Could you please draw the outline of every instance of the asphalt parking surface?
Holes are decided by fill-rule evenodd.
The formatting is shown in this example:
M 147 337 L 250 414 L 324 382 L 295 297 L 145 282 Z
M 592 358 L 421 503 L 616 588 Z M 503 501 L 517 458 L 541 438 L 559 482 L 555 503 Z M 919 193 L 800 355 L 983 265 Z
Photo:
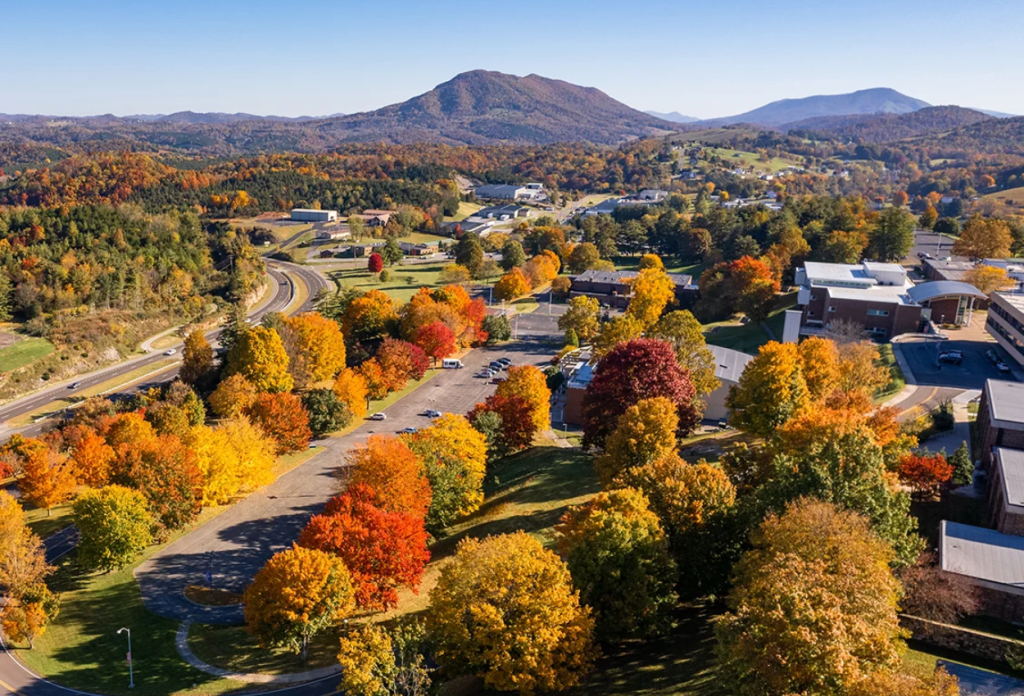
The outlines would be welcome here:
M 900 344 L 900 348 L 912 371 L 918 385 L 927 386 L 949 387 L 963 389 L 981 389 L 987 379 L 1013 379 L 1011 373 L 998 371 L 986 355 L 987 350 L 995 350 L 1006 362 L 1008 358 L 996 344 L 990 342 L 958 340 L 931 340 L 916 342 L 905 342 Z M 959 365 L 938 362 L 938 356 L 941 352 L 959 350 L 963 355 L 963 362 Z

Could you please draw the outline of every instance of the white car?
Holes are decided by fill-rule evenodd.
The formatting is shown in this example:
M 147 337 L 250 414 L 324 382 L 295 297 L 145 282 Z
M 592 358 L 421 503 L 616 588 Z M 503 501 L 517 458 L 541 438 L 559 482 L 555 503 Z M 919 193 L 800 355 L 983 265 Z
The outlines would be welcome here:
M 398 432 L 401 434 L 416 434 L 418 431 L 418 429 L 414 427 L 405 427 Z
M 176 350 L 172 348 L 167 350 L 164 353 L 164 355 L 169 356 L 176 354 Z
M 425 411 L 425 416 L 432 418 L 439 418 L 442 414 L 441 412 L 433 409 L 429 409 Z
M 371 415 L 368 419 L 375 421 L 382 421 L 386 420 L 387 416 L 384 412 L 378 412 Z

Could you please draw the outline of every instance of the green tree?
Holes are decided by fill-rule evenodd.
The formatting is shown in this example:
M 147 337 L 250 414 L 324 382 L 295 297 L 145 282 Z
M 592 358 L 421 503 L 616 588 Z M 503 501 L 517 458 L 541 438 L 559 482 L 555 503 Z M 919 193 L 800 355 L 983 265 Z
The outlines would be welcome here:
M 10 278 L 5 269 L 0 268 L 0 322 L 6 322 L 11 320 L 13 311 L 12 294 L 12 284 Z
M 118 485 L 113 485 L 98 489 L 85 490 L 73 503 L 73 519 L 80 536 L 77 550 L 78 562 L 85 567 L 107 571 L 127 566 L 140 556 L 144 548 L 152 542 L 152 532 L 155 522 L 150 512 L 146 498 L 141 492 Z
M 330 433 L 338 431 L 348 426 L 353 421 L 353 415 L 346 404 L 342 401 L 332 389 L 326 388 L 308 390 L 302 396 L 302 403 L 308 414 L 310 431 L 316 439 Z
M 503 315 L 487 315 L 483 320 L 481 327 L 483 331 L 487 333 L 487 344 L 492 345 L 498 342 L 502 342 L 510 340 L 512 336 L 512 330 L 508 318 Z
M 570 253 L 567 262 L 567 266 L 570 273 L 575 274 L 579 274 L 595 267 L 601 259 L 598 249 L 593 243 L 585 242 L 575 246 Z
M 916 221 L 912 214 L 902 208 L 894 206 L 885 209 L 879 216 L 875 225 L 869 234 L 869 241 L 868 252 L 873 259 L 882 262 L 897 262 L 903 259 L 909 252 L 913 244 Z
M 964 441 L 954 452 L 948 459 L 948 463 L 952 466 L 953 470 L 952 482 L 957 485 L 970 485 L 973 481 L 974 466 L 967 443 Z
M 600 303 L 596 298 L 580 295 L 569 300 L 568 310 L 558 318 L 558 329 L 564 332 L 573 330 L 581 341 L 586 342 L 592 341 L 600 329 Z
M 526 261 L 526 257 L 525 252 L 520 242 L 514 240 L 510 240 L 504 244 L 501 250 L 502 259 L 501 266 L 505 271 L 509 271 L 513 268 L 522 266 Z
M 716 365 L 714 356 L 707 346 L 703 332 L 704 328 L 689 310 L 680 310 L 666 313 L 648 333 L 649 337 L 665 341 L 672 345 L 680 365 L 689 370 L 691 381 L 698 395 L 707 395 L 719 387 L 720 383 L 715 375 Z
M 381 249 L 381 257 L 385 266 L 392 266 L 401 262 L 404 257 L 404 253 L 396 240 L 392 238 L 387 240 L 385 244 Z
M 574 585 L 580 592 L 581 601 L 595 610 L 597 616 L 596 633 L 604 641 L 661 634 L 671 626 L 671 613 L 678 600 L 675 592 L 676 566 L 669 553 L 666 537 L 658 518 L 649 508 L 645 495 L 634 489 L 626 488 L 598 494 L 587 505 L 570 508 L 556 528 L 559 551 L 566 560 Z
M 463 266 L 468 269 L 474 278 L 479 277 L 484 257 L 483 251 L 477 236 L 472 234 L 465 234 L 456 246 L 456 253 L 455 260 L 457 264 Z

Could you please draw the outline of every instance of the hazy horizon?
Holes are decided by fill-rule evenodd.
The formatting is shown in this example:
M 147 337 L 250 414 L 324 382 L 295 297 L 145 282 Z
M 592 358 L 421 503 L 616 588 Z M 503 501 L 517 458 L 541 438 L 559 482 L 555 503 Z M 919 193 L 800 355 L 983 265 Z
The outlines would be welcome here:
M 741 0 L 724 9 L 709 2 L 657 0 L 638 9 L 602 1 L 524 2 L 512 14 L 487 4 L 474 9 L 450 0 L 422 3 L 388 0 L 365 4 L 302 0 L 286 7 L 264 0 L 183 1 L 172 7 L 139 5 L 121 0 L 55 1 L 46 5 L 23 3 L 4 12 L 14 32 L 5 44 L 7 55 L 32 56 L 32 69 L 12 72 L 0 100 L 0 113 L 65 116 L 167 114 L 183 111 L 234 113 L 296 117 L 368 111 L 417 96 L 467 70 L 486 69 L 520 75 L 536 74 L 598 89 L 633 108 L 707 118 L 739 114 L 776 100 L 887 87 L 930 103 L 1024 114 L 1024 90 L 1007 87 L 1002 68 L 1024 62 L 1024 46 L 1016 35 L 1024 17 L 1024 4 L 981 0 L 969 7 L 949 0 L 910 0 L 897 6 L 877 0 L 863 0 L 854 14 L 807 0 L 787 0 L 772 6 Z M 494 47 L 482 55 L 473 45 Z

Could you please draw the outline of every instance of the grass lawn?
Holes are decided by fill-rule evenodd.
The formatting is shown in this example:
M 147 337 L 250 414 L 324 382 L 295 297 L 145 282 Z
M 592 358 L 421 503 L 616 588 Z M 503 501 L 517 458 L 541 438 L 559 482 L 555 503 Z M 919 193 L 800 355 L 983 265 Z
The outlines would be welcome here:
M 888 368 L 890 372 L 890 381 L 889 385 L 878 393 L 875 398 L 876 402 L 882 401 L 899 393 L 906 386 L 906 381 L 898 362 L 895 357 L 891 344 L 883 344 L 878 346 L 881 358 L 881 364 Z
M 707 150 L 708 159 L 714 156 L 721 157 L 727 164 L 763 172 L 776 172 L 798 164 L 797 162 L 775 157 L 771 158 L 767 161 L 762 161 L 757 153 L 748 152 L 725 148 L 711 148 Z
M 38 536 L 44 539 L 70 524 L 71 505 L 66 504 L 53 507 L 48 513 L 45 509 L 30 508 L 25 510 L 25 521 L 30 530 Z
M 705 335 L 707 343 L 724 347 L 750 354 L 757 354 L 758 348 L 773 339 L 760 324 L 752 322 L 741 324 L 735 320 L 705 325 Z M 775 306 L 765 323 L 774 334 L 776 340 L 781 340 L 785 318 L 785 310 L 794 307 L 796 302 L 796 292 L 778 296 Z
M 218 626 L 194 624 L 189 629 L 188 644 L 194 654 L 206 663 L 222 668 L 245 673 L 278 674 L 294 673 L 329 666 L 336 663 L 340 635 L 345 629 L 327 630 L 310 641 L 308 662 L 303 661 L 301 656 L 284 649 L 262 649 L 242 626 Z
M 10 346 L 0 349 L 0 372 L 9 372 L 25 366 L 50 354 L 55 350 L 55 346 L 46 339 L 35 337 L 26 337 L 16 341 Z
M 981 199 L 994 200 L 1004 203 L 1011 203 L 1018 206 L 1024 206 L 1024 187 L 1018 187 L 985 194 Z
M 686 265 L 666 265 L 665 269 L 667 273 L 691 275 L 695 282 L 707 267 L 707 263 L 701 261 L 701 263 Z M 624 255 L 611 258 L 616 269 L 626 271 L 633 270 L 637 270 L 641 259 L 641 255 L 637 255 L 633 256 Z
M 446 218 L 446 221 L 452 221 L 459 222 L 469 217 L 484 207 L 483 204 L 463 201 L 460 201 L 458 210 L 455 215 L 449 218 Z
M 382 290 L 399 302 L 407 302 L 422 287 L 434 288 L 440 287 L 439 274 L 448 262 L 435 264 L 419 264 L 403 266 L 395 266 L 387 269 L 392 277 L 386 282 L 381 282 L 364 267 L 357 270 L 331 270 L 327 274 L 340 289 L 356 287 L 364 291 L 375 289 Z

